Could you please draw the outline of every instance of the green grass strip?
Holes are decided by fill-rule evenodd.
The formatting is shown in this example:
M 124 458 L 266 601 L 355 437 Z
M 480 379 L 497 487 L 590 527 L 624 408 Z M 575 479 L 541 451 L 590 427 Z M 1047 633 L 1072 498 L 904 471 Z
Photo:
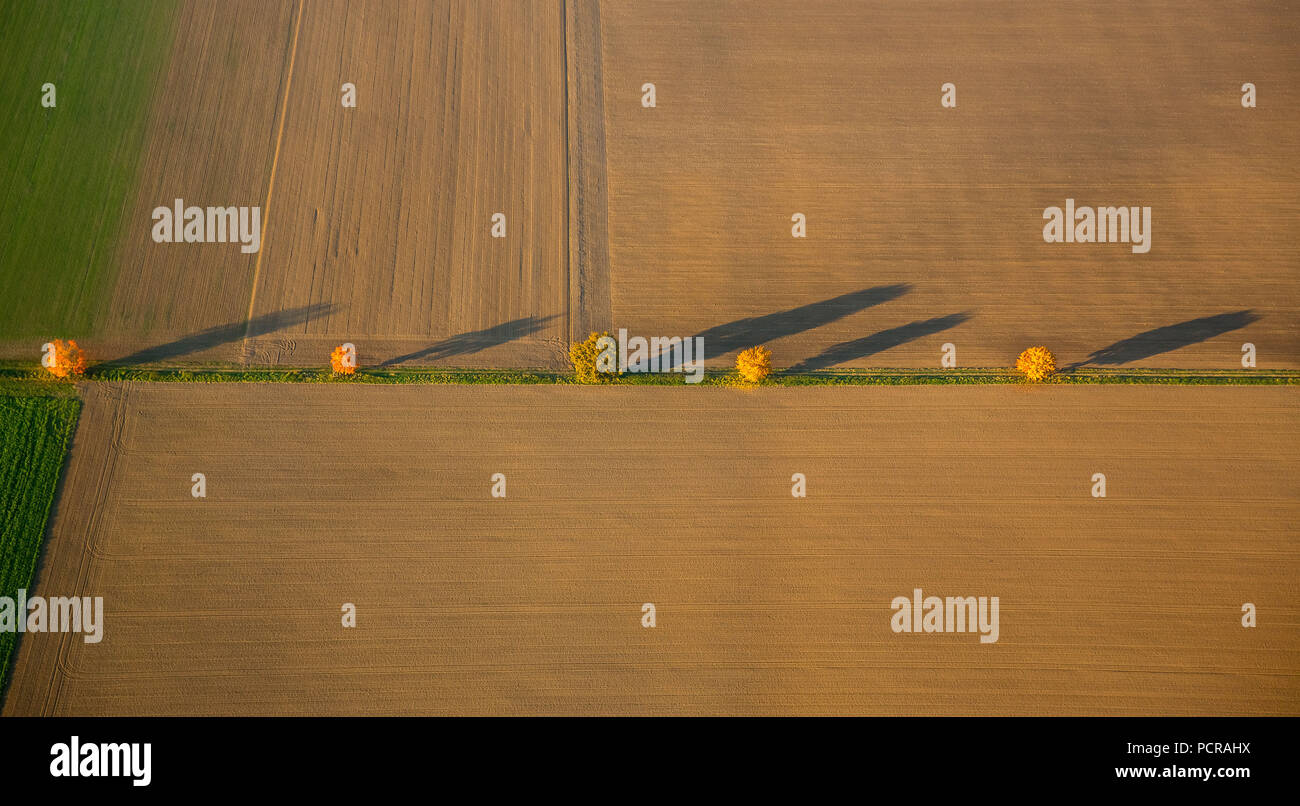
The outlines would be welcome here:
M 362 368 L 353 376 L 336 376 L 322 368 L 130 368 L 105 365 L 88 369 L 85 381 L 120 381 L 216 383 L 471 384 L 515 385 L 524 384 L 577 385 L 573 373 L 547 370 L 408 368 Z M 776 372 L 759 386 L 869 386 L 1027 384 L 1021 376 L 1009 369 L 992 368 L 944 370 L 884 369 L 821 371 L 802 373 Z M 1300 385 L 1300 370 L 1079 369 L 1059 373 L 1038 385 L 1105 384 L 1209 385 Z M 28 386 L 46 395 L 71 394 L 72 383 L 53 381 L 36 365 L 0 364 L 0 388 Z M 598 386 L 688 386 L 683 374 L 628 374 Z M 698 386 L 735 386 L 735 374 L 729 371 L 709 370 Z
M 39 392 L 27 397 L 0 396 L 0 596 L 15 597 L 19 589 L 31 590 L 35 570 L 43 545 L 49 515 L 81 403 L 75 398 L 47 396 Z M 11 631 L 0 631 L 0 694 L 5 690 L 12 664 L 17 634 Z

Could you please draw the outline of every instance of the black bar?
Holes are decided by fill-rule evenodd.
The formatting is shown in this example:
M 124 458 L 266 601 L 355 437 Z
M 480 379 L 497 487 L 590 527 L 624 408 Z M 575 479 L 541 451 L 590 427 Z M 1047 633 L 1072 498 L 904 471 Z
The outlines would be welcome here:
M 809 795 L 832 784 L 874 799 L 897 787 L 920 783 L 1009 795 L 1096 791 L 1188 794 L 1192 789 L 1220 796 L 1259 789 L 1286 791 L 1293 787 L 1296 721 L 1287 718 L 997 718 L 718 719 L 118 718 L 0 720 L 5 786 L 47 794 L 107 792 L 124 795 L 284 792 L 337 796 L 349 792 L 374 795 L 402 788 L 429 798 L 455 797 L 453 783 L 479 795 L 515 787 L 542 792 L 601 793 L 613 801 L 658 790 L 666 793 L 733 792 L 803 786 Z M 75 736 L 85 759 L 86 744 L 149 743 L 149 784 L 136 787 L 131 777 L 52 777 L 53 748 Z M 1153 771 L 1155 778 L 1120 777 L 1118 770 Z M 1209 768 L 1211 779 L 1190 776 L 1188 770 Z M 1158 746 L 1160 755 L 1132 745 Z

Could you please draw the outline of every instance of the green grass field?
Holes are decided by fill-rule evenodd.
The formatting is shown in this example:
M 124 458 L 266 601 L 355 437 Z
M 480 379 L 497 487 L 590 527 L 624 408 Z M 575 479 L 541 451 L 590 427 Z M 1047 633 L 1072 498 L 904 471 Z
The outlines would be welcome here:
M 18 589 L 31 589 L 32 578 L 43 543 L 48 518 L 65 457 L 80 408 L 80 401 L 71 397 L 4 397 L 0 398 L 0 596 L 14 597 Z M 0 693 L 5 689 L 17 635 L 12 632 L 0 632 Z
M 166 64 L 176 13 L 174 0 L 0 0 L 0 103 L 5 111 L 0 118 L 0 299 L 5 299 L 5 315 L 0 318 L 0 341 L 84 336 L 94 331 L 96 317 L 111 294 L 117 271 L 115 251 L 123 216 L 133 196 L 152 94 Z M 42 87 L 47 82 L 55 84 L 57 107 L 42 107 Z

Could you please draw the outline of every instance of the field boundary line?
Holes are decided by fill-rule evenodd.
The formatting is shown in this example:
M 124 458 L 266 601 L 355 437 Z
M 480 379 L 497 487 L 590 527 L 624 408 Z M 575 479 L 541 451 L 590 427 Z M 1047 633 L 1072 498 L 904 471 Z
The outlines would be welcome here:
M 300 27 L 303 11 L 303 0 L 298 0 L 297 5 L 288 66 L 279 119 L 262 216 L 262 236 L 256 259 L 241 353 L 243 364 L 248 362 L 248 343 L 263 259 L 266 249 L 266 236 L 269 232 L 271 204 L 278 161 L 287 111 L 287 103 L 291 87 Z
M 565 85 L 566 224 L 568 339 L 581 340 L 589 331 L 609 329 L 612 321 L 611 272 L 608 232 L 608 203 L 600 16 L 599 3 L 595 0 L 564 0 L 562 7 Z
M 950 370 L 918 369 L 879 369 L 795 372 L 777 370 L 757 387 L 953 385 L 997 385 L 1014 384 L 1030 386 L 1109 385 L 1247 386 L 1300 385 L 1300 370 L 1087 369 L 1061 372 L 1042 382 L 1029 382 L 1012 369 L 989 367 Z M 329 368 L 313 367 L 250 368 L 238 365 L 195 367 L 127 367 L 107 365 L 90 367 L 82 379 L 86 382 L 233 383 L 306 383 L 500 385 L 542 384 L 547 385 L 569 385 L 578 383 L 572 372 L 541 368 L 483 369 L 437 367 L 401 368 L 362 367 L 352 376 L 336 377 Z M 65 388 L 68 383 L 50 379 L 48 373 L 36 366 L 0 362 L 0 381 L 26 386 L 35 392 Z M 596 386 L 687 386 L 683 374 L 629 374 Z M 737 378 L 732 370 L 707 369 L 699 385 L 704 387 L 733 386 Z
M 575 292 L 572 279 L 574 266 L 573 209 L 574 205 L 572 176 L 573 166 L 571 122 L 573 85 L 570 73 L 570 51 L 568 18 L 571 0 L 560 0 L 560 22 L 562 65 L 564 76 L 564 137 L 565 183 L 564 226 L 565 250 L 565 328 L 568 340 L 574 340 L 573 299 Z

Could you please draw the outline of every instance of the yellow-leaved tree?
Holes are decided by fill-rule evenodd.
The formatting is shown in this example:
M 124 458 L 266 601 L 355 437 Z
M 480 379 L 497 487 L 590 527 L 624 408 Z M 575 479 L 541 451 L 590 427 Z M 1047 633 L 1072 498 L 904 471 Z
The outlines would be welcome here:
M 771 351 L 763 346 L 756 346 L 741 351 L 736 357 L 736 369 L 742 380 L 751 384 L 759 383 L 768 377 L 771 373 Z
M 616 355 L 611 366 L 603 366 L 598 370 L 597 363 L 602 351 L 598 345 L 602 338 L 611 340 L 605 344 L 616 343 L 607 331 L 591 332 L 585 341 L 571 343 L 569 355 L 577 380 L 582 383 L 610 383 L 618 377 Z
M 1055 356 L 1044 346 L 1029 347 L 1021 353 L 1016 362 L 1016 369 L 1025 375 L 1028 380 L 1037 382 L 1045 379 L 1053 374 L 1056 370 Z

